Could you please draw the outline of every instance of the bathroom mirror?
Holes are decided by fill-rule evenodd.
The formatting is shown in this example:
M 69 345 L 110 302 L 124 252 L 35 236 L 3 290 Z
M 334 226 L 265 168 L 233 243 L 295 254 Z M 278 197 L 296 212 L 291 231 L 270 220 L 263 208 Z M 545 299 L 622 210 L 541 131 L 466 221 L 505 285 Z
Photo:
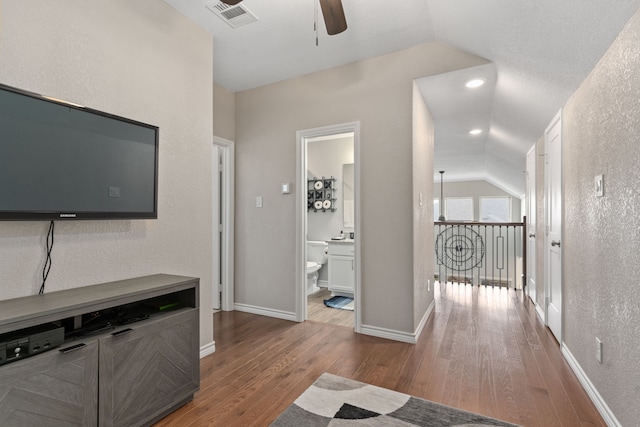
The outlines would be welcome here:
M 343 224 L 344 228 L 354 228 L 355 224 L 354 201 L 355 197 L 354 178 L 354 163 L 343 164 L 342 172 L 343 186 Z

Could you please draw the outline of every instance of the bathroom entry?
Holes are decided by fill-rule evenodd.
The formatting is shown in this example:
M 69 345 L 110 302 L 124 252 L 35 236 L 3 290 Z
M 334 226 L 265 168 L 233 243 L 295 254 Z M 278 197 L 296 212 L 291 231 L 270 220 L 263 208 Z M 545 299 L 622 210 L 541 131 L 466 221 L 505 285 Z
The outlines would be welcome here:
M 299 256 L 301 277 L 298 295 L 301 315 L 299 320 L 311 320 L 337 324 L 358 329 L 357 313 L 358 277 L 357 234 L 356 167 L 358 139 L 358 123 L 298 132 L 299 152 L 298 195 L 299 203 Z M 326 307 L 325 300 L 336 308 Z

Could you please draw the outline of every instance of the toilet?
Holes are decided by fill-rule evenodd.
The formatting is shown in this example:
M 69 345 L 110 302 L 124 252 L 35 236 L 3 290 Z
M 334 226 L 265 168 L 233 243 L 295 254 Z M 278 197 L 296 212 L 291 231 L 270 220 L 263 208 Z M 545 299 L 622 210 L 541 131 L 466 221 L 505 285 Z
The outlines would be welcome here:
M 319 290 L 317 283 L 318 279 L 318 272 L 322 266 L 327 262 L 327 254 L 328 244 L 324 241 L 307 241 L 307 262 L 306 266 L 307 278 L 307 295 L 311 294 Z

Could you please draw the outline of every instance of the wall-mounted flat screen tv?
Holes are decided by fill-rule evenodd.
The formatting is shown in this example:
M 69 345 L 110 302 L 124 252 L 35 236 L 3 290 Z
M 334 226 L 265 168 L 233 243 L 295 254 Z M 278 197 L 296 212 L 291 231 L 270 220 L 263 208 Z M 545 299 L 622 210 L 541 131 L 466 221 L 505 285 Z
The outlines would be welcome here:
M 0 220 L 113 219 L 157 219 L 159 128 L 154 126 L 0 84 Z

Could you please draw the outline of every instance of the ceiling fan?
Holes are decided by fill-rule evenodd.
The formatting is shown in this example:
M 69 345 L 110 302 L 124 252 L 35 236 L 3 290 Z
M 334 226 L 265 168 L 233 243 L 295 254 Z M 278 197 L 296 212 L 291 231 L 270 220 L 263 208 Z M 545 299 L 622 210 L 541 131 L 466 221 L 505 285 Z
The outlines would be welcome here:
M 347 29 L 347 25 L 343 7 L 342 4 L 342 0 L 319 0 L 321 8 L 328 34 L 331 35 L 339 34 Z M 231 6 L 233 6 L 241 2 L 243 0 L 220 0 L 221 2 Z

